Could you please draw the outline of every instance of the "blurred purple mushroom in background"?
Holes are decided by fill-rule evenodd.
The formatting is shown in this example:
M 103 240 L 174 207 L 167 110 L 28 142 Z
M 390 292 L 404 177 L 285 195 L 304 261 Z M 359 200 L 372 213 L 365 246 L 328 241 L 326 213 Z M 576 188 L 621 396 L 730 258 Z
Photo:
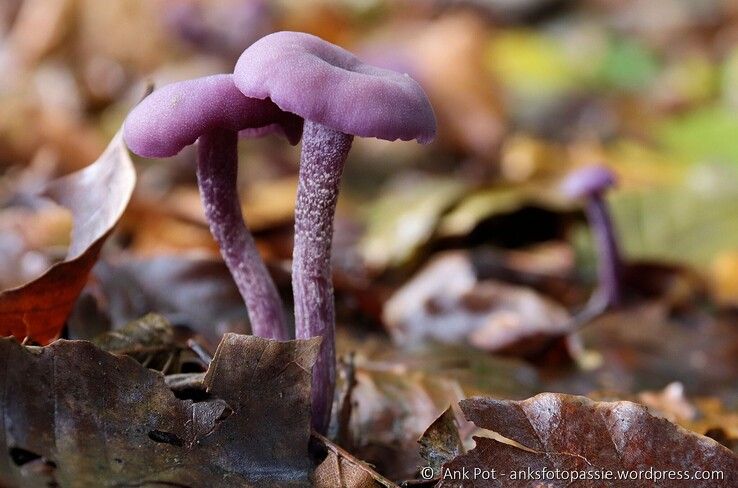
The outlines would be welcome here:
M 303 119 L 282 111 L 270 101 L 245 97 L 234 87 L 232 75 L 215 75 L 167 85 L 155 91 L 135 107 L 126 118 L 124 129 L 124 139 L 131 151 L 140 156 L 150 158 L 170 157 L 177 154 L 186 146 L 198 141 L 197 177 L 205 213 L 211 231 L 221 250 L 222 255 L 246 303 L 254 335 L 286 341 L 289 337 L 282 301 L 276 287 L 259 254 L 253 238 L 244 221 L 237 189 L 237 145 L 239 133 L 243 136 L 257 136 L 271 132 L 282 132 L 293 145 L 300 141 Z
M 167 0 L 164 11 L 164 22 L 178 37 L 196 49 L 224 56 L 235 60 L 244 49 L 263 36 L 274 30 L 274 5 L 265 0 L 219 0 L 209 2 L 206 9 L 202 2 L 187 0 Z
M 612 221 L 604 195 L 607 189 L 616 185 L 616 178 L 614 173 L 607 167 L 599 165 L 581 168 L 567 177 L 562 186 L 563 193 L 572 198 L 581 198 L 585 200 L 585 209 L 597 250 L 598 260 L 598 268 L 599 288 L 591 303 L 598 309 L 604 309 L 618 305 L 622 298 L 622 261 Z
M 296 336 L 302 339 L 317 336 L 324 338 L 313 374 L 313 427 L 320 432 L 325 432 L 329 423 L 335 383 L 335 313 L 330 259 L 334 216 L 342 172 L 354 136 L 373 137 L 388 140 L 415 140 L 428 144 L 436 135 L 436 122 L 432 107 L 424 91 L 410 76 L 364 64 L 348 51 L 312 35 L 295 32 L 278 32 L 260 39 L 243 53 L 234 70 L 234 84 L 248 97 L 270 99 L 283 110 L 297 114 L 305 119 L 296 208 L 292 282 L 295 302 Z

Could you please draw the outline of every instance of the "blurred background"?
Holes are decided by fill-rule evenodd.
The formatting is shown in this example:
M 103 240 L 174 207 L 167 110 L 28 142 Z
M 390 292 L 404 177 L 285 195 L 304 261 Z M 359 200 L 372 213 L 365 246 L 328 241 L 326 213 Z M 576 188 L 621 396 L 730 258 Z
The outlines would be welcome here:
M 303 30 L 350 49 L 366 62 L 408 73 L 419 81 L 430 96 L 439 122 L 438 138 L 431 146 L 357 138 L 347 167 L 337 221 L 335 258 L 338 287 L 355 293 L 349 304 L 381 323 L 381 309 L 393 286 L 403 283 L 436 251 L 447 249 L 495 249 L 521 251 L 512 257 L 539 273 L 576 277 L 593 284 L 594 258 L 589 234 L 576 202 L 568 201 L 557 192 L 561 177 L 577 166 L 603 162 L 617 171 L 621 185 L 609 198 L 626 257 L 671 263 L 699 271 L 717 304 L 738 305 L 738 4 L 729 0 L 521 0 L 300 0 L 3 0 L 0 9 L 0 283 L 5 289 L 31 280 L 64 255 L 72 219 L 62 208 L 34 203 L 32 195 L 51 179 L 90 164 L 96 159 L 147 87 L 230 70 L 241 52 L 259 37 L 277 30 Z M 174 158 L 158 161 L 138 160 L 138 188 L 106 256 L 142 258 L 218 253 L 205 224 L 195 182 L 193 147 Z M 246 216 L 269 263 L 286 286 L 291 248 L 291 224 L 299 150 L 277 139 L 243 142 L 240 177 Z M 124 317 L 130 319 L 147 307 L 142 305 Z M 582 295 L 566 299 L 578 304 Z
M 280 29 L 309 32 L 351 50 L 366 62 L 411 74 L 428 92 L 439 123 L 438 139 L 430 145 L 356 138 L 347 166 L 337 215 L 334 254 L 340 352 L 357 351 L 354 396 L 361 406 L 352 416 L 353 443 L 363 457 L 396 477 L 411 477 L 416 464 L 415 440 L 450 400 L 478 393 L 520 398 L 541 391 L 564 391 L 604 398 L 631 398 L 647 389 L 659 390 L 637 398 L 697 432 L 720 424 L 725 438 L 738 438 L 738 419 L 713 401 L 698 413 L 683 394 L 712 395 L 736 406 L 738 283 L 738 2 L 723 0 L 0 0 L 0 285 L 4 290 L 30 281 L 64 256 L 70 239 L 71 213 L 35 197 L 48 181 L 94 162 L 148 87 L 231 70 L 240 53 L 258 38 Z M 197 334 L 211 352 L 224 330 L 249 331 L 244 309 L 206 226 L 195 181 L 195 149 L 164 160 L 135 160 L 139 179 L 135 193 L 67 323 L 67 337 L 91 337 L 152 312 L 161 313 L 174 325 Z M 298 149 L 275 137 L 241 142 L 240 186 L 246 218 L 286 300 L 290 300 L 289 277 Z M 566 199 L 559 190 L 561 179 L 576 167 L 605 163 L 617 173 L 621 186 L 607 196 L 625 255 L 632 264 L 629 305 L 576 336 L 568 335 L 571 316 L 586 302 L 596 283 L 594 250 L 580 203 Z M 419 344 L 442 343 L 429 357 Z
M 527 206 L 548 210 L 561 208 L 548 190 L 573 166 L 601 161 L 615 167 L 623 186 L 611 197 L 617 225 L 628 256 L 686 262 L 709 272 L 724 300 L 738 300 L 738 279 L 732 276 L 738 262 L 738 137 L 738 6 L 730 0 L 616 1 L 510 0 L 307 0 L 303 1 L 229 0 L 4 0 L 0 6 L 0 161 L 6 200 L 48 175 L 62 174 L 93 162 L 150 82 L 155 85 L 230 70 L 241 51 L 256 39 L 275 30 L 298 30 L 313 33 L 356 52 L 364 61 L 412 74 L 430 94 L 440 125 L 438 140 L 431 146 L 358 140 L 348 167 L 341 210 L 361 229 L 355 257 L 376 271 L 402 264 L 433 234 L 448 239 L 466 239 L 496 215 Z M 157 225 L 141 224 L 131 236 L 130 250 L 145 255 L 195 248 L 214 251 L 205 228 L 188 221 L 201 219 L 194 182 L 192 150 L 171 161 L 141 163 L 141 185 L 132 212 L 149 203 L 162 211 Z M 297 153 L 276 140 L 244 147 L 247 162 L 242 171 L 254 227 L 264 229 L 289 219 Z M 517 227 L 511 236 L 477 232 L 472 239 L 501 242 L 528 240 Z M 412 226 L 398 229 L 406 211 L 415 213 Z M 588 243 L 574 241 L 582 253 Z M 398 198 L 403 204 L 390 213 Z

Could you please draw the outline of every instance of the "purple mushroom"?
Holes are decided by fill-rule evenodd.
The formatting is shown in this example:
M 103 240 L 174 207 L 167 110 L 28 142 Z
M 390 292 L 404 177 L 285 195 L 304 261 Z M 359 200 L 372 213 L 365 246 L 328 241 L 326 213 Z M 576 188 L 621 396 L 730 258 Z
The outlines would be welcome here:
M 436 124 L 433 110 L 422 88 L 410 76 L 364 64 L 348 51 L 309 34 L 294 32 L 278 32 L 262 38 L 251 46 L 241 56 L 234 71 L 234 82 L 245 96 L 263 99 L 270 99 L 283 110 L 296 114 L 305 119 L 297 199 L 292 279 L 295 304 L 296 334 L 297 338 L 323 337 L 321 352 L 314 368 L 313 379 L 313 427 L 320 432 L 325 432 L 329 423 L 335 382 L 334 303 L 330 261 L 334 216 L 341 175 L 354 136 L 373 137 L 388 140 L 417 140 L 422 143 L 429 143 L 435 136 Z
M 185 147 L 198 141 L 197 177 L 206 217 L 212 234 L 247 306 L 253 333 L 258 336 L 282 340 L 289 338 L 282 302 L 275 285 L 258 252 L 254 240 L 243 219 L 237 187 L 237 143 L 239 135 L 254 136 L 276 131 L 283 133 L 293 145 L 300 141 L 303 120 L 292 114 L 284 112 L 270 101 L 245 97 L 233 84 L 232 75 L 215 75 L 167 85 L 153 92 L 131 111 L 124 124 L 124 139 L 130 150 L 141 157 L 156 158 L 173 156 Z
M 590 166 L 578 170 L 567 177 L 563 184 L 563 192 L 573 198 L 584 198 L 586 204 L 585 208 L 588 220 L 590 224 L 598 252 L 598 262 L 599 290 L 595 301 L 602 301 L 601 306 L 608 307 L 619 305 L 621 298 L 622 263 L 610 214 L 603 195 L 607 189 L 616 185 L 616 178 L 613 172 L 605 166 Z

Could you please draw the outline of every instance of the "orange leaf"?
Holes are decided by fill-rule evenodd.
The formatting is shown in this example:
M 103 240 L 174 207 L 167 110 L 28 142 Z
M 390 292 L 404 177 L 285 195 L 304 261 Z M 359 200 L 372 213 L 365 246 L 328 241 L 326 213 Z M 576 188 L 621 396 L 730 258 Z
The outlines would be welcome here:
M 29 338 L 40 344 L 47 344 L 58 336 L 75 302 L 86 283 L 90 271 L 97 259 L 100 249 L 125 210 L 135 185 L 135 169 L 119 134 L 117 134 L 97 161 L 83 169 L 51 182 L 44 194 L 72 212 L 74 222 L 70 245 L 65 260 L 53 265 L 40 277 L 19 287 L 3 291 L 0 295 L 0 335 L 12 335 L 19 339 Z

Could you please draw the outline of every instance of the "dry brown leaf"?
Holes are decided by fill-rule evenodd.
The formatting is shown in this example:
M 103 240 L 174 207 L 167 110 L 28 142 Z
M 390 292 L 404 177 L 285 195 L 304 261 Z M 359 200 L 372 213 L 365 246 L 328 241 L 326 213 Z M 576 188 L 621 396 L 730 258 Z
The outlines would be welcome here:
M 734 409 L 729 409 L 720 399 L 712 397 L 703 397 L 692 400 L 699 414 L 697 418 L 681 423 L 685 427 L 696 432 L 701 433 L 715 439 L 738 454 L 738 412 Z
M 45 344 L 57 337 L 85 284 L 89 273 L 96 261 L 101 248 L 125 209 L 135 185 L 135 170 L 119 133 L 96 162 L 82 170 L 64 177 L 51 183 L 44 194 L 72 212 L 73 226 L 70 245 L 65 260 L 52 266 L 42 276 L 20 287 L 4 291 L 0 295 L 0 335 L 12 335 L 20 339 L 29 339 Z
M 175 340 L 173 326 L 162 316 L 154 313 L 150 313 L 125 325 L 119 329 L 106 332 L 94 338 L 91 342 L 105 351 L 117 354 L 125 354 L 130 355 L 138 351 L 163 349 L 173 347 Z
M 729 408 L 720 398 L 707 396 L 695 397 L 688 397 L 681 382 L 674 382 L 667 385 L 661 390 L 640 392 L 636 395 L 628 396 L 618 395 L 619 400 L 632 400 L 647 406 L 652 414 L 663 417 L 672 422 L 692 431 L 712 438 L 735 451 L 738 446 L 738 412 Z M 596 394 L 590 395 L 596 400 L 613 400 L 605 391 L 604 395 Z
M 376 466 L 378 471 L 393 479 L 408 479 L 413 477 L 417 468 L 422 462 L 417 450 L 417 440 L 434 420 L 450 405 L 455 405 L 463 398 L 474 395 L 491 395 L 510 398 L 525 398 L 540 390 L 536 374 L 531 366 L 515 359 L 494 357 L 484 352 L 465 348 L 436 345 L 415 351 L 398 351 L 385 340 L 362 338 L 360 344 L 347 344 L 344 329 L 338 328 L 338 352 L 357 350 L 355 365 L 356 384 L 351 397 L 352 409 L 349 425 L 351 444 L 346 446 L 354 455 Z M 465 440 L 474 425 L 464 420 L 459 411 L 457 417 Z M 346 384 L 339 378 L 339 398 L 343 398 Z
M 198 393 L 199 400 L 180 399 L 168 388 L 162 375 L 143 367 L 129 357 L 110 355 L 87 342 L 59 340 L 44 348 L 24 347 L 9 339 L 0 340 L 0 364 L 6 373 L 0 377 L 0 390 L 6 401 L 0 403 L 0 444 L 4 448 L 0 460 L 0 482 L 3 486 L 84 488 L 95 486 L 176 486 L 186 488 L 217 487 L 307 486 L 311 460 L 308 454 L 310 383 L 310 370 L 316 357 L 319 340 L 276 342 L 252 336 L 225 335 L 202 382 L 206 390 Z
M 572 330 L 572 319 L 563 307 L 527 288 L 514 286 L 491 280 L 478 281 L 475 271 L 468 254 L 460 252 L 449 252 L 438 256 L 393 296 L 385 305 L 384 319 L 394 339 L 399 343 L 407 346 L 429 341 L 455 344 L 468 343 L 484 350 L 529 356 L 547 348 L 551 342 L 564 336 Z
M 602 390 L 615 392 L 620 395 L 647 390 L 657 390 L 674 381 L 680 381 L 690 396 L 731 394 L 738 379 L 738 329 L 729 317 L 715 317 L 699 312 L 681 319 L 669 315 L 668 306 L 652 303 L 635 306 L 600 317 L 578 334 L 586 349 L 599 356 L 596 367 L 586 370 L 560 376 L 547 386 L 558 391 L 585 392 Z
M 686 427 L 685 422 L 694 420 L 697 414 L 697 410 L 686 397 L 684 393 L 684 386 L 678 382 L 673 382 L 666 386 L 663 390 L 657 391 L 649 391 L 641 392 L 638 396 L 639 402 L 647 406 L 652 412 L 661 416 L 674 423 L 677 423 Z
M 119 355 L 127 355 L 135 359 L 148 368 L 167 374 L 180 372 L 185 362 L 189 371 L 194 371 L 197 366 L 207 367 L 211 359 L 202 360 L 194 359 L 193 355 L 188 354 L 189 348 L 185 348 L 184 334 L 178 334 L 170 322 L 163 316 L 154 313 L 150 313 L 117 329 L 107 331 L 92 338 L 91 342 L 105 351 Z M 70 335 L 73 330 L 70 319 Z M 195 364 L 187 361 L 192 358 Z
M 222 260 L 198 255 L 188 256 L 164 256 L 148 259 L 125 258 L 112 262 L 102 261 L 95 268 L 93 272 L 97 280 L 97 310 L 107 317 L 114 329 L 153 311 L 162 315 L 175 325 L 188 327 L 206 337 L 214 346 L 225 332 L 248 332 L 246 308 L 229 272 Z
M 641 472 L 642 479 L 609 484 L 613 486 L 651 487 L 655 486 L 730 487 L 738 476 L 738 457 L 729 450 L 713 440 L 686 430 L 661 418 L 652 416 L 644 406 L 629 402 L 595 402 L 584 397 L 550 393 L 544 393 L 523 401 L 513 401 L 478 398 L 463 400 L 460 405 L 466 417 L 478 427 L 493 431 L 509 440 L 504 443 L 488 437 L 475 437 L 477 448 L 444 465 L 439 487 L 458 487 L 529 486 L 537 481 L 526 478 L 528 472 L 542 473 L 545 468 L 550 476 L 557 469 L 568 474 L 568 479 L 543 478 L 546 487 L 571 486 L 573 473 L 591 478 L 579 480 L 575 486 L 603 486 L 602 476 L 609 470 L 618 476 L 618 470 Z M 707 481 L 692 480 L 688 483 L 662 478 L 658 480 L 643 478 L 649 470 L 668 476 L 670 472 L 683 476 L 701 471 L 720 471 L 724 478 Z M 468 478 L 460 480 L 449 479 L 454 473 L 473 472 L 474 468 L 497 471 L 497 479 Z M 520 471 L 526 472 L 525 476 L 513 475 Z
M 428 466 L 432 468 L 434 473 L 434 477 L 438 475 L 443 464 L 451 461 L 458 456 L 465 452 L 464 446 L 460 436 L 455 416 L 451 407 L 450 407 L 430 425 L 418 442 L 420 443 L 420 455 L 426 461 Z
M 313 486 L 317 488 L 378 488 L 382 487 L 389 488 L 397 488 L 396 484 L 377 473 L 369 466 L 321 435 L 313 433 L 314 439 L 328 451 L 327 457 L 315 470 L 312 477 Z

